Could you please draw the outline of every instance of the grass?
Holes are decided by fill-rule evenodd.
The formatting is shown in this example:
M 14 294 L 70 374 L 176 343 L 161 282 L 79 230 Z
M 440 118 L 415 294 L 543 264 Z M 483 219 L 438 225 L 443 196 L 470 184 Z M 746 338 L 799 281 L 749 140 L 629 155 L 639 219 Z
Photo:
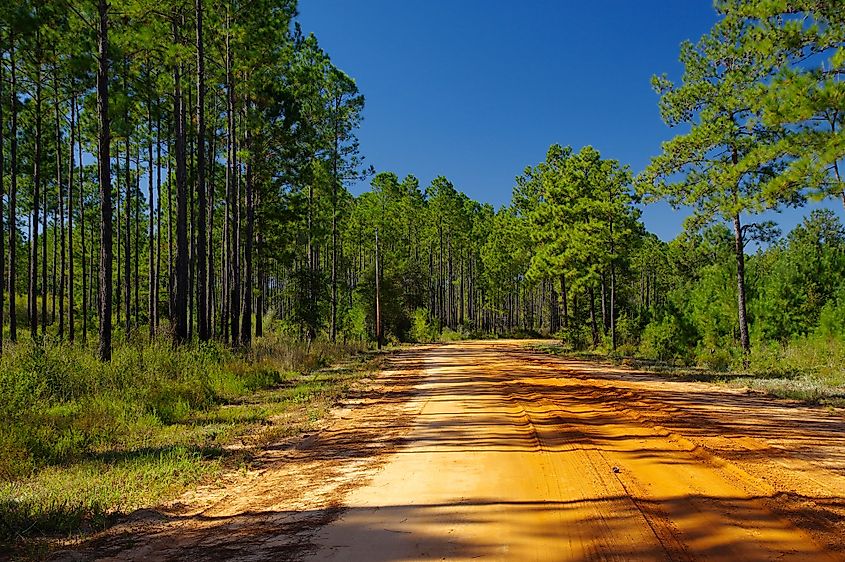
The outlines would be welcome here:
M 269 337 L 261 339 L 248 353 L 235 353 L 214 344 L 173 349 L 167 341 L 119 346 L 110 365 L 97 362 L 89 350 L 48 341 L 40 345 L 21 343 L 7 349 L 0 360 L 0 394 L 7 398 L 0 405 L 0 543 L 21 552 L 37 549 L 45 541 L 104 528 L 121 515 L 138 508 L 159 504 L 200 483 L 212 483 L 226 471 L 248 466 L 254 451 L 269 442 L 306 430 L 361 376 L 377 368 L 378 356 L 363 353 L 363 345 L 300 344 Z
M 675 362 L 657 361 L 631 355 L 610 354 L 597 351 L 575 351 L 563 345 L 551 344 L 535 346 L 537 350 L 545 353 L 593 361 L 611 361 L 617 364 L 623 364 L 642 371 L 678 380 L 714 383 L 734 388 L 745 388 L 771 396 L 798 401 L 809 404 L 819 404 L 837 407 L 845 407 L 845 344 L 838 340 L 827 338 L 806 337 L 786 344 L 759 343 L 752 347 L 749 369 L 740 371 L 736 365 L 718 370 L 702 365 L 679 365 Z

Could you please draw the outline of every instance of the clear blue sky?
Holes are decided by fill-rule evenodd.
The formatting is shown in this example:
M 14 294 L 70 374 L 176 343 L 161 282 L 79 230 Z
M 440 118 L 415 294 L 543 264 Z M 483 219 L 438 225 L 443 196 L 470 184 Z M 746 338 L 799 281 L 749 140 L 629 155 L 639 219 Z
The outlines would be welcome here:
M 577 148 L 592 144 L 606 157 L 618 159 L 638 173 L 660 149 L 660 143 L 675 134 L 661 121 L 649 77 L 665 71 L 671 78 L 680 78 L 679 43 L 705 34 L 716 19 L 710 0 L 596 0 L 584 2 L 557 0 L 506 1 L 481 0 L 300 0 L 300 22 L 305 33 L 314 32 L 335 63 L 354 78 L 367 100 L 360 136 L 362 154 L 377 170 L 416 175 L 425 187 L 436 175 L 444 175 L 472 198 L 498 206 L 508 203 L 515 178 L 525 167 L 543 160 L 548 146 L 555 142 Z M 643 219 L 648 229 L 669 240 L 678 234 L 685 213 L 657 203 L 644 209 Z M 810 209 L 768 216 L 788 231 Z M 824 204 L 840 213 L 841 207 L 835 201 Z M 358 185 L 352 191 L 359 192 L 368 186 Z

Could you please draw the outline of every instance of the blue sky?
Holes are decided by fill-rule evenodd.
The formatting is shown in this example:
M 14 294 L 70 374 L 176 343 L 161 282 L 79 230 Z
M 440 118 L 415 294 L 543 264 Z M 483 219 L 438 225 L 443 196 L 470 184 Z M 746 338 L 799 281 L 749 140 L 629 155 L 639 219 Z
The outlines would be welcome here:
M 638 172 L 674 133 L 661 121 L 649 77 L 664 72 L 673 78 L 680 78 L 679 43 L 706 34 L 716 18 L 709 0 L 595 0 L 588 2 L 533 0 L 524 2 L 481 0 L 300 0 L 300 22 L 305 32 L 314 32 L 335 63 L 355 78 L 367 101 L 360 136 L 362 154 L 377 170 L 416 175 L 424 186 L 441 174 L 472 198 L 499 206 L 508 203 L 515 178 L 525 167 L 543 160 L 548 146 L 555 142 L 577 148 L 593 144 L 605 157 L 618 159 Z M 667 241 L 678 234 L 685 213 L 657 203 L 644 209 L 643 219 L 649 229 Z M 801 210 L 768 215 L 787 231 L 819 203 Z M 842 207 L 834 201 L 822 204 L 839 212 Z M 352 187 L 356 193 L 368 188 L 366 184 Z

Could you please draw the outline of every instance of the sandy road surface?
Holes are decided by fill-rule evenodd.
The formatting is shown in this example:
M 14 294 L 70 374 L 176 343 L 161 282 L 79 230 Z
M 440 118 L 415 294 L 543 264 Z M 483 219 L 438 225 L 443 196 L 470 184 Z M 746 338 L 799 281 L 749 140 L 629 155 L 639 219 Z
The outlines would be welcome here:
M 313 559 L 377 561 L 431 559 L 590 560 L 845 560 L 845 422 L 842 415 L 697 383 L 668 382 L 640 374 L 530 352 L 521 342 L 468 342 L 401 353 L 373 387 L 350 398 L 321 432 L 292 446 L 268 451 L 264 469 L 249 479 L 237 483 L 204 504 L 130 522 L 89 543 L 78 555 L 125 560 L 224 558 L 250 560 Z

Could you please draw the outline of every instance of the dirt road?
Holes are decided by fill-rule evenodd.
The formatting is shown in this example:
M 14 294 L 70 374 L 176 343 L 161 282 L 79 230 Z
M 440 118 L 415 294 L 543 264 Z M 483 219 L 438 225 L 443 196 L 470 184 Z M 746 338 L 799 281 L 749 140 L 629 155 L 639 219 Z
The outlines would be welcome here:
M 429 559 L 594 560 L 845 560 L 845 421 L 840 414 L 697 383 L 669 382 L 629 371 L 538 354 L 521 342 L 468 342 L 402 352 L 372 386 L 350 398 L 320 432 L 300 442 L 267 452 L 264 469 L 203 501 L 159 514 L 140 516 L 89 543 L 79 555 L 119 560 L 222 558 L 250 560 L 291 559 L 380 561 Z

